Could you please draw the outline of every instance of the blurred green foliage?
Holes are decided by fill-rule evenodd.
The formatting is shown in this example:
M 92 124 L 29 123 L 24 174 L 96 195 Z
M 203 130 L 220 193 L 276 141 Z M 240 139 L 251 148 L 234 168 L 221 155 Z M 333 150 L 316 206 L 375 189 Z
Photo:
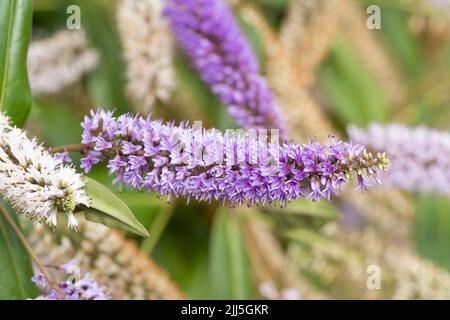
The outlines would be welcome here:
M 0 300 L 19 299 L 25 299 L 33 297 L 37 294 L 37 287 L 30 280 L 33 275 L 31 264 L 31 259 L 17 235 L 4 217 L 0 212 Z M 17 215 L 13 210 L 0 199 L 0 203 L 1 209 L 5 208 L 12 219 L 18 224 Z

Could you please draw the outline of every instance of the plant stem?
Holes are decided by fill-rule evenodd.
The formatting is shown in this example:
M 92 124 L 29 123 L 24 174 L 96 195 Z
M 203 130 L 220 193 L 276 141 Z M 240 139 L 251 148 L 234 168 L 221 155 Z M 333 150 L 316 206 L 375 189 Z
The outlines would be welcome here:
M 40 270 L 46 279 L 49 285 L 57 291 L 60 295 L 65 296 L 64 291 L 60 288 L 58 286 L 56 282 L 51 275 L 48 270 L 40 261 L 38 257 L 30 245 L 20 229 L 11 217 L 8 212 L 6 208 L 0 203 L 0 210 L 7 221 L 20 240 L 34 262 Z
M 78 144 L 70 144 L 58 146 L 53 147 L 49 148 L 49 152 L 52 153 L 56 153 L 68 151 L 73 151 L 84 152 L 85 148 L 86 150 L 86 145 L 80 143 Z
M 141 251 L 148 255 L 150 255 L 161 236 L 163 232 L 171 218 L 174 211 L 174 204 L 169 204 L 160 211 L 155 218 L 151 226 L 151 236 L 142 241 L 140 248 Z

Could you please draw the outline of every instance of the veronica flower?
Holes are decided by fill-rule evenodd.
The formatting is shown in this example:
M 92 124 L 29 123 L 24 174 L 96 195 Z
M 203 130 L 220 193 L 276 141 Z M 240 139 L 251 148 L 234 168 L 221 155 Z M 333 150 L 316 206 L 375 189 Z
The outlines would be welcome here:
M 389 125 L 371 124 L 366 130 L 357 128 L 352 126 L 348 128 L 348 132 L 351 139 L 358 143 L 362 143 L 376 151 L 386 151 L 389 155 L 391 162 L 389 173 L 384 174 L 383 179 L 387 184 L 404 189 L 415 191 L 433 191 L 443 193 L 450 193 L 450 134 L 423 127 L 411 128 L 402 125 L 394 124 Z
M 366 189 L 366 177 L 376 178 L 377 172 L 386 168 L 387 160 L 383 154 L 373 155 L 367 152 L 363 146 L 350 144 L 331 139 L 329 144 L 320 144 L 312 142 L 304 145 L 297 145 L 286 143 L 281 146 L 277 142 L 267 142 L 267 137 L 252 137 L 250 130 L 247 137 L 228 132 L 224 135 L 216 130 L 201 130 L 191 127 L 186 122 L 178 126 L 173 124 L 136 116 L 122 115 L 116 118 L 109 112 L 99 110 L 84 119 L 82 126 L 84 130 L 82 142 L 88 151 L 84 161 L 90 163 L 107 161 L 110 174 L 117 176 L 114 181 L 126 184 L 136 189 L 150 190 L 162 195 L 191 198 L 201 201 L 209 201 L 216 200 L 233 205 L 246 204 L 284 203 L 290 200 L 302 197 L 314 199 L 328 198 L 337 193 L 353 174 L 357 176 L 359 188 Z M 96 144 L 99 140 L 110 143 L 111 147 L 97 151 Z M 89 171 L 92 166 L 87 166 L 84 170 Z
M 28 50 L 27 65 L 31 88 L 34 95 L 38 95 L 55 94 L 78 81 L 87 73 L 91 71 L 97 66 L 98 60 L 98 55 L 95 50 L 88 48 L 86 38 L 84 32 L 77 30 L 70 30 L 66 31 L 61 31 L 50 37 L 39 40 L 32 41 Z
M 85 184 L 72 167 L 63 165 L 61 160 L 56 159 L 33 139 L 28 138 L 24 131 L 10 125 L 7 117 L 0 113 L 0 193 L 4 195 L 4 199 L 12 204 L 17 212 L 31 219 L 42 220 L 55 227 L 57 223 L 57 212 L 63 212 L 67 214 L 69 227 L 76 228 L 77 222 L 73 213 L 76 207 L 80 205 L 89 206 L 89 199 L 84 189 Z
M 244 36 L 241 32 L 237 22 L 223 0 L 169 0 L 166 5 L 165 14 L 170 21 L 172 29 L 176 38 L 187 54 L 203 80 L 208 83 L 212 90 L 228 108 L 230 113 L 241 127 L 248 128 L 277 128 L 281 130 L 281 136 L 285 136 L 279 109 L 264 79 L 260 74 L 257 60 Z
M 70 277 L 66 280 L 58 284 L 60 291 L 56 290 L 50 286 L 43 274 L 38 274 L 31 279 L 42 291 L 47 291 L 47 293 L 41 295 L 36 298 L 36 300 L 110 300 L 111 298 L 107 292 L 107 288 L 105 286 L 101 286 L 93 279 L 89 273 L 88 273 L 81 277 L 79 273 L 79 267 L 72 263 L 67 264 L 56 268 Z
M 122 0 L 118 2 L 117 13 L 117 25 L 122 44 L 124 56 L 127 66 L 127 93 L 141 112 L 148 112 L 157 100 L 167 101 L 176 83 L 173 67 L 173 41 L 167 21 L 161 16 L 164 0 Z

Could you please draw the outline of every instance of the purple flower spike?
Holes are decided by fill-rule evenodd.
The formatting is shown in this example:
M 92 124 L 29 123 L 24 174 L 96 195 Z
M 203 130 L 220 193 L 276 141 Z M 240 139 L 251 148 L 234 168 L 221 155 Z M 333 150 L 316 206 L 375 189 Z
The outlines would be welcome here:
M 386 151 L 389 155 L 391 159 L 390 170 L 386 174 L 382 175 L 383 181 L 390 186 L 412 191 L 423 192 L 435 192 L 445 194 L 450 194 L 450 134 L 444 131 L 440 131 L 424 127 L 411 128 L 398 124 L 390 124 L 386 125 L 373 123 L 366 129 L 361 129 L 351 125 L 347 130 L 351 139 L 358 143 L 363 143 L 375 151 Z
M 40 273 L 33 277 L 32 280 L 39 288 L 43 293 L 37 297 L 36 300 L 112 300 L 107 287 L 100 286 L 88 272 L 83 276 L 81 276 L 79 267 L 71 263 L 55 268 L 68 276 L 68 280 L 58 283 L 57 285 L 61 290 L 52 289 L 52 284 L 48 283 L 44 275 Z
M 210 87 L 213 93 L 227 106 L 230 113 L 242 128 L 264 128 L 280 130 L 280 137 L 284 138 L 285 131 L 279 109 L 264 79 L 260 74 L 257 60 L 244 36 L 241 32 L 237 22 L 223 0 L 168 0 L 164 14 L 170 21 L 172 29 L 177 40 L 191 59 L 194 66 L 202 78 Z
M 366 187 L 365 177 L 376 177 L 378 171 L 386 168 L 388 161 L 382 153 L 375 157 L 366 151 L 363 146 L 346 143 L 332 139 L 329 144 L 310 143 L 303 145 L 268 143 L 264 132 L 256 138 L 251 133 L 246 136 L 228 132 L 224 135 L 216 130 L 203 130 L 192 127 L 185 123 L 178 126 L 172 123 L 165 124 L 161 121 L 129 115 L 122 115 L 116 118 L 101 110 L 84 119 L 83 128 L 87 128 L 82 137 L 91 137 L 89 141 L 85 141 L 87 154 L 82 161 L 84 169 L 90 171 L 90 166 L 98 162 L 106 162 L 111 174 L 117 175 L 115 181 L 126 184 L 136 189 L 153 191 L 159 194 L 203 201 L 217 200 L 229 205 L 278 204 L 283 205 L 288 201 L 302 197 L 317 200 L 324 198 L 328 199 L 339 191 L 352 175 L 357 175 L 359 188 Z M 110 148 L 98 151 L 96 147 L 99 140 L 112 144 Z M 93 122 L 98 122 L 97 126 L 89 126 Z

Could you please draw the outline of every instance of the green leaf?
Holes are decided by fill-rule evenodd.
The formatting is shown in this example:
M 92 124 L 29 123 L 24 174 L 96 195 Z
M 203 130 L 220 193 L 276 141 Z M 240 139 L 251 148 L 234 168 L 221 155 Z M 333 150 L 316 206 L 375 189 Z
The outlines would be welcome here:
M 135 217 L 125 203 L 121 200 L 112 192 L 107 188 L 95 180 L 85 177 L 86 181 L 86 188 L 88 196 L 91 198 L 91 207 L 83 209 L 86 219 L 95 222 L 101 223 L 107 226 L 117 228 L 140 235 L 141 236 L 148 237 L 149 235 L 147 231 L 139 221 Z
M 314 202 L 304 199 L 300 199 L 286 205 L 286 208 L 272 208 L 268 210 L 272 219 L 276 222 L 277 227 L 282 229 L 286 228 L 301 227 L 308 227 L 316 229 L 331 221 L 335 220 L 339 217 L 339 213 L 332 204 L 324 201 L 320 202 Z
M 211 210 L 202 206 L 198 203 L 192 203 L 188 206 L 182 201 L 178 201 L 175 206 L 175 210 L 171 219 L 166 229 L 152 252 L 152 258 L 169 273 L 171 277 L 184 293 L 191 299 L 210 299 L 210 294 L 208 252 L 210 233 L 210 222 L 209 218 L 204 210 Z
M 345 38 L 341 37 L 336 42 L 332 50 L 331 56 L 323 66 L 321 76 L 321 82 L 329 98 L 329 102 L 341 125 L 344 126 L 350 122 L 359 125 L 365 125 L 373 121 L 383 122 L 387 119 L 390 111 L 383 92 L 379 84 L 367 69 L 364 63 L 354 51 Z
M 240 235 L 240 231 L 236 221 L 232 219 L 229 212 L 221 208 L 216 214 L 212 229 L 210 248 L 210 280 L 213 299 L 250 299 L 254 298 L 252 282 L 250 272 L 250 267 L 244 245 Z
M 114 107 L 118 112 L 123 113 L 131 110 L 131 106 L 125 94 L 124 88 L 125 80 L 125 64 L 121 55 L 122 51 L 116 27 L 112 18 L 114 15 L 112 8 L 107 2 L 86 0 L 77 0 L 72 2 L 80 7 L 82 14 L 82 24 L 91 45 L 97 49 L 101 57 L 99 64 L 94 72 L 89 75 L 88 80 L 88 85 L 93 99 L 96 104 L 108 107 Z
M 31 0 L 11 0 L 7 1 L 0 1 L 0 111 L 6 112 L 17 126 L 22 126 L 26 119 L 31 108 L 31 92 L 28 80 L 26 63 L 27 51 L 31 33 L 32 15 L 32 7 Z
M 0 214 L 0 300 L 7 299 L 24 299 L 36 297 L 37 292 L 37 287 L 30 281 L 33 275 L 31 261 L 29 256 L 16 234 L 1 212 Z M 8 210 L 11 217 L 17 222 L 17 216 L 10 210 Z M 2 204 L 1 199 L 0 204 Z
M 243 32 L 251 46 L 251 47 L 257 58 L 261 70 L 264 70 L 265 67 L 264 62 L 265 62 L 264 57 L 264 44 L 260 34 L 253 26 L 253 25 L 249 23 L 245 20 L 238 16 L 238 20 L 241 31 Z
M 334 252 L 338 256 L 346 256 L 350 259 L 355 260 L 359 260 L 360 258 L 357 254 L 341 244 L 329 239 L 322 235 L 316 232 L 307 229 L 301 228 L 293 228 L 283 232 L 283 236 L 293 241 L 301 244 L 311 248 L 317 248 L 322 250 L 326 252 Z
M 384 32 L 381 33 L 388 45 L 388 47 L 394 55 L 396 62 L 400 63 L 406 73 L 410 76 L 423 76 L 421 69 L 421 65 L 424 57 L 420 47 L 420 43 L 416 37 L 412 34 L 408 25 L 410 20 L 409 14 L 400 10 L 393 8 L 383 7 L 382 10 L 382 23 Z
M 287 204 L 283 210 L 286 214 L 310 216 L 316 218 L 320 218 L 325 219 L 330 221 L 339 218 L 339 213 L 331 203 L 323 201 L 321 202 L 315 202 L 305 199 L 300 199 Z
M 419 196 L 417 202 L 417 211 L 414 232 L 414 238 L 419 254 L 429 259 L 440 266 L 450 270 L 450 252 L 448 248 L 450 241 L 450 202 L 448 198 L 434 194 L 425 194 Z
M 294 0 L 256 0 L 256 2 L 267 6 L 271 8 L 278 9 L 282 8 L 283 9 L 287 8 Z

